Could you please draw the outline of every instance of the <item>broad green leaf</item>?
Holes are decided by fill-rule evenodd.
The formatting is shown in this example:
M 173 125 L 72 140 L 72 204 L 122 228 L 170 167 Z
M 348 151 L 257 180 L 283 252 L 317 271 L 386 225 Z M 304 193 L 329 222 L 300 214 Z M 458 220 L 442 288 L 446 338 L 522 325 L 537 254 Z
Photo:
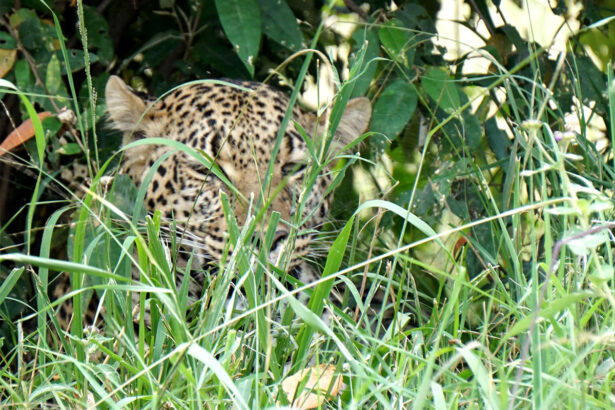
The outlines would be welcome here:
M 595 212 L 604 212 L 609 211 L 613 208 L 613 204 L 611 201 L 603 200 L 597 199 L 599 200 L 594 201 L 589 205 L 588 212 L 592 213 Z
M 482 139 L 482 128 L 477 116 L 467 109 L 462 112 L 461 116 L 463 123 L 463 132 L 464 138 L 467 144 L 473 152 L 480 148 L 480 144 Z M 466 98 L 464 94 L 464 99 L 467 100 L 467 96 Z
M 20 59 L 15 63 L 14 67 L 15 81 L 18 88 L 22 90 L 29 90 L 34 84 L 34 77 L 26 60 L 24 59 Z
M 391 59 L 402 62 L 406 66 L 411 63 L 406 57 L 406 52 L 410 46 L 412 34 L 408 31 L 401 27 L 401 23 L 397 22 L 395 20 L 385 24 L 383 27 L 381 27 L 378 33 L 379 38 L 382 45 Z
M 69 49 L 67 52 L 67 56 L 72 72 L 76 72 L 84 68 L 85 65 L 84 52 L 78 49 Z M 38 54 L 40 64 L 48 64 L 54 56 L 60 61 L 61 72 L 62 75 L 66 75 L 66 64 L 60 51 L 49 52 L 45 51 Z M 97 62 L 100 58 L 95 54 L 91 52 L 89 54 L 91 64 Z
M 608 230 L 603 230 L 594 234 L 583 236 L 582 238 L 571 240 L 566 243 L 569 249 L 575 254 L 579 256 L 584 256 L 588 255 L 591 250 L 595 250 L 601 245 L 609 240 Z
M 59 148 L 56 152 L 59 154 L 66 155 L 75 155 L 81 153 L 82 151 L 81 147 L 76 143 L 67 143 Z
M 11 50 L 16 48 L 17 44 L 16 40 L 10 35 L 9 34 L 4 32 L 0 32 L 0 49 L 7 49 Z
M 495 154 L 498 160 L 504 159 L 509 157 L 508 151 L 511 144 L 510 140 L 506 134 L 498 127 L 494 116 L 485 122 L 485 132 L 488 145 Z
M 403 129 L 412 116 L 417 106 L 417 93 L 415 87 L 407 81 L 402 79 L 397 79 L 389 84 L 380 95 L 374 107 L 371 121 L 370 130 L 376 132 L 383 134 L 390 139 L 395 138 Z
M 36 15 L 34 13 L 30 14 L 25 14 L 20 18 L 24 18 L 18 26 L 19 38 L 24 47 L 29 50 L 35 50 L 41 48 L 44 44 L 43 34 L 40 21 Z
M 291 50 L 296 51 L 302 48 L 302 35 L 296 18 L 285 0 L 258 0 L 262 21 L 262 29 L 263 33 L 273 40 Z
M 220 44 L 212 42 L 206 37 L 201 37 L 195 45 L 195 49 L 199 49 L 199 53 L 195 57 L 195 61 L 211 66 L 218 71 L 225 74 L 230 78 L 245 78 L 249 73 L 240 60 L 239 56 L 227 47 L 225 47 Z
M 614 273 L 615 273 L 615 269 L 613 266 L 605 264 L 601 264 L 599 268 L 595 268 L 589 276 L 589 278 L 594 284 L 599 286 L 613 279 Z
M 252 77 L 254 73 L 254 60 L 257 55 L 259 47 L 261 32 L 261 23 L 259 7 L 255 0 L 216 0 L 215 2 L 221 24 L 223 29 L 232 45 Z
M 60 64 L 56 54 L 53 54 L 47 66 L 46 76 L 45 80 L 45 84 L 49 93 L 53 95 L 57 94 L 63 84 L 62 81 Z
M 24 19 L 18 27 L 19 37 L 25 47 L 33 52 L 53 49 L 57 40 L 57 34 L 54 26 L 47 21 L 42 20 L 35 14 L 30 14 L 26 13 Z
M 131 215 L 135 209 L 135 204 L 137 196 L 137 189 L 134 183 L 128 175 L 118 175 L 114 177 L 113 186 L 109 196 L 109 201 L 115 205 L 119 209 L 127 215 Z M 137 216 L 141 218 L 141 215 Z
M 88 49 L 96 50 L 97 54 L 103 63 L 109 63 L 113 58 L 113 44 L 109 32 L 108 24 L 105 18 L 93 7 L 84 5 L 84 15 L 85 25 L 88 31 Z
M 57 117 L 53 116 L 48 116 L 42 119 L 42 123 L 44 134 L 46 139 L 56 136 L 59 131 L 63 125 L 61 121 Z M 39 116 L 40 118 L 40 113 Z
M 447 72 L 440 68 L 436 67 L 428 68 L 423 76 L 421 82 L 423 88 L 427 93 L 438 105 L 441 109 L 448 113 L 455 111 L 460 105 L 460 100 L 458 87 L 451 81 Z
M 31 18 L 38 19 L 37 15 L 36 15 L 35 11 L 28 8 L 20 8 L 13 13 L 9 18 L 9 22 L 12 27 L 17 27 L 24 21 Z
M 84 62 L 85 60 L 84 52 L 81 50 L 75 49 L 67 50 L 68 54 L 68 58 L 70 66 L 72 72 L 76 72 L 84 68 L 85 64 Z M 98 61 L 99 59 L 97 55 L 89 52 L 90 63 L 92 64 Z M 65 75 L 66 73 L 66 66 L 64 62 L 65 61 L 61 61 L 62 74 Z
M 579 55 L 575 57 L 575 67 L 577 67 L 578 73 L 578 80 L 580 84 L 581 90 L 583 90 L 582 96 L 584 101 L 596 101 L 599 105 L 602 105 L 603 98 L 602 96 L 605 89 L 603 74 L 600 70 L 589 57 Z
M 13 67 L 15 63 L 17 54 L 17 50 L 0 49 L 0 78 L 3 78 Z

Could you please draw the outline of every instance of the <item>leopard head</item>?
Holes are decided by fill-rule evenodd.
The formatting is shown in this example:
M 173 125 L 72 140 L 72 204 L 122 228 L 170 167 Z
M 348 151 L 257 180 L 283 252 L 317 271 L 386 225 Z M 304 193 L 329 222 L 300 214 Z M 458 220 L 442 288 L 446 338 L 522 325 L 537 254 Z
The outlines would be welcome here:
M 321 166 L 324 157 L 319 155 L 322 139 L 319 135 L 325 130 L 326 116 L 318 120 L 316 115 L 295 107 L 278 146 L 277 139 L 290 100 L 285 94 L 266 85 L 258 83 L 199 82 L 178 87 L 157 100 L 150 99 L 134 91 L 118 77 L 112 75 L 106 86 L 106 103 L 112 126 L 124 133 L 124 144 L 143 138 L 162 138 L 180 143 L 193 150 L 189 152 L 164 144 L 144 144 L 126 150 L 120 171 L 130 176 L 137 186 L 144 184 L 150 168 L 153 173 L 146 192 L 145 204 L 149 212 L 160 211 L 165 220 L 187 230 L 192 247 L 205 260 L 215 262 L 222 256 L 227 238 L 227 221 L 224 214 L 221 193 L 229 196 L 237 222 L 242 225 L 249 216 L 249 212 L 259 201 L 267 206 L 267 215 L 276 210 L 280 215 L 269 260 L 274 263 L 283 247 L 291 243 L 293 247 L 288 267 L 298 267 L 307 253 L 314 233 L 326 220 L 332 197 L 329 190 L 333 177 L 328 166 Z M 368 127 L 372 107 L 367 97 L 349 100 L 337 128 L 331 148 L 337 150 L 359 137 Z M 269 190 L 264 185 L 272 159 L 273 165 Z M 266 231 L 269 218 L 264 216 L 261 231 Z M 204 156 L 208 161 L 199 160 L 198 155 Z

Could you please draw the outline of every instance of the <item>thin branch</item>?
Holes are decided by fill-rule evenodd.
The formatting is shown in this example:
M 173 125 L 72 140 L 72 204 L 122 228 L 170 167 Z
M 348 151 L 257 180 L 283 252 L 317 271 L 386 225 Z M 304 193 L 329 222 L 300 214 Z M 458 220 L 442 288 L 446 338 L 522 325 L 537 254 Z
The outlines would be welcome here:
M 359 15 L 362 19 L 366 20 L 368 16 L 367 15 L 363 9 L 354 3 L 354 1 L 350 0 L 343 0 L 343 1 L 345 5 L 350 11 L 355 13 Z

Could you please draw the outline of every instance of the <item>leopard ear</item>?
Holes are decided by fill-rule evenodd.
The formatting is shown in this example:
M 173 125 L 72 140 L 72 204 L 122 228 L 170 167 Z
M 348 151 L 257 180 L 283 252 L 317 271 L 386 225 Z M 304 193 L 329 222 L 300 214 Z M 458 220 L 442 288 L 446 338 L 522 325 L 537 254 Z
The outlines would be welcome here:
M 350 100 L 347 105 L 337 128 L 336 133 L 337 144 L 339 144 L 340 148 L 348 144 L 362 135 L 368 128 L 371 116 L 371 104 L 369 99 L 365 97 L 358 97 Z
M 106 85 L 105 94 L 107 110 L 112 121 L 114 128 L 122 131 L 129 132 L 142 129 L 142 117 L 147 108 L 148 104 L 130 87 L 121 79 L 117 76 L 111 76 Z

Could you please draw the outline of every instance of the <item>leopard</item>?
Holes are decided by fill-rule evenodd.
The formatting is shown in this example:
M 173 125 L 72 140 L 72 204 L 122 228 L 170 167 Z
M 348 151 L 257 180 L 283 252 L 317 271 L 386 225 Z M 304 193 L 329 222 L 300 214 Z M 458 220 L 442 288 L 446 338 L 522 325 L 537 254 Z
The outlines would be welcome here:
M 304 284 L 311 283 L 320 277 L 307 258 L 315 235 L 327 220 L 332 202 L 333 161 L 326 165 L 324 148 L 328 147 L 333 154 L 340 153 L 367 130 L 371 116 L 371 103 L 367 97 L 349 98 L 329 145 L 324 137 L 330 118 L 329 114 L 318 115 L 295 105 L 290 112 L 290 120 L 283 124 L 291 100 L 287 94 L 267 84 L 247 81 L 219 80 L 198 81 L 177 87 L 159 98 L 153 98 L 130 87 L 119 76 L 111 76 L 106 84 L 105 97 L 110 127 L 122 133 L 123 156 L 118 173 L 128 175 L 138 189 L 146 184 L 144 206 L 149 215 L 158 212 L 168 231 L 177 232 L 184 255 L 174 261 L 185 266 L 189 257 L 194 259 L 191 266 L 201 267 L 219 264 L 227 245 L 229 227 L 223 204 L 223 196 L 229 197 L 234 217 L 240 227 L 248 220 L 252 205 L 261 201 L 268 203 L 265 221 L 275 212 L 279 214 L 278 225 L 272 228 L 263 223 L 262 230 L 275 232 L 268 259 L 274 265 L 286 247 L 290 247 L 290 255 L 283 268 Z M 192 269 L 185 274 L 178 268 L 178 285 L 189 279 L 188 293 L 193 300 L 203 295 L 204 269 Z M 319 166 L 320 171 L 311 184 L 305 184 L 312 166 Z M 270 166 L 269 190 L 264 185 Z M 133 270 L 133 278 L 138 280 L 138 273 Z M 177 150 L 177 144 L 189 148 Z M 159 143 L 145 143 L 153 138 Z

